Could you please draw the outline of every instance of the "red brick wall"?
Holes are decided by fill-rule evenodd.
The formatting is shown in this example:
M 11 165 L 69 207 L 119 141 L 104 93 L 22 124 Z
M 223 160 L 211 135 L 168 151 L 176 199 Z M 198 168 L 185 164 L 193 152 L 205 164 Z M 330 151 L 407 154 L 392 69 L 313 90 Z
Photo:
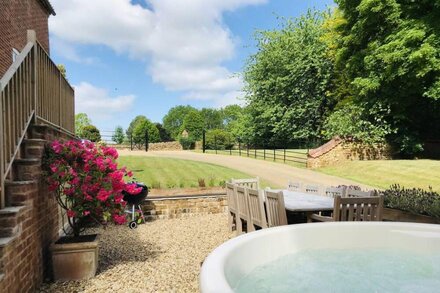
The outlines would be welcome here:
M 27 30 L 35 30 L 37 35 L 37 39 L 44 48 L 49 52 L 48 18 L 49 14 L 45 8 L 44 9 L 38 0 L 0 0 L 0 78 L 3 76 L 12 63 L 12 47 L 20 51 L 23 49 L 27 42 Z
M 0 245 L 0 273 L 5 274 L 0 280 L 0 293 L 24 293 L 37 291 L 43 280 L 51 276 L 50 254 L 49 249 L 51 244 L 58 239 L 61 226 L 59 208 L 54 196 L 48 189 L 41 176 L 41 159 L 45 144 L 55 139 L 64 140 L 69 138 L 50 127 L 42 126 L 31 126 L 30 137 L 37 139 L 42 139 L 46 141 L 34 142 L 24 141 L 24 158 L 29 159 L 37 159 L 37 162 L 15 161 L 14 166 L 14 182 L 6 184 L 5 194 L 8 207 L 19 206 L 24 207 L 18 214 L 0 215 L 0 239 L 5 239 L 3 233 L 9 232 L 7 227 L 11 227 L 12 240 L 6 245 Z

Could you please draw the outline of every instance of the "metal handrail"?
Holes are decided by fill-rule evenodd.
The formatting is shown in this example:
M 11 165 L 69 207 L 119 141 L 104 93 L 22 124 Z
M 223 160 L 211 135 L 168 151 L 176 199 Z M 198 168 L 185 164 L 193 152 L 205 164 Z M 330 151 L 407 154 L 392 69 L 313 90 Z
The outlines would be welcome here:
M 42 46 L 37 41 L 35 31 L 28 31 L 28 42 L 15 61 L 0 80 L 0 208 L 5 208 L 5 193 L 4 184 L 10 173 L 14 160 L 17 156 L 22 142 L 31 123 L 42 122 L 54 126 L 61 131 L 73 135 L 74 131 L 74 91 Z

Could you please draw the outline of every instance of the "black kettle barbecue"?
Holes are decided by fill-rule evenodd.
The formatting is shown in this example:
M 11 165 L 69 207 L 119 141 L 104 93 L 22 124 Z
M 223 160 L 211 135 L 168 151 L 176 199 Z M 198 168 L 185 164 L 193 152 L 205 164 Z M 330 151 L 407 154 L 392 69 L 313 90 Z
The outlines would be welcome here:
M 142 209 L 141 204 L 144 201 L 148 194 L 148 188 L 144 183 L 136 182 L 131 182 L 137 186 L 143 189 L 137 194 L 131 194 L 125 191 L 123 191 L 124 198 L 123 199 L 128 203 L 126 204 L 131 205 L 131 211 L 130 209 L 126 210 L 126 212 L 132 215 L 131 220 L 128 225 L 131 228 L 129 229 L 133 229 L 137 228 L 137 223 L 135 217 L 135 208 L 138 208 L 140 212 L 142 220 L 143 220 L 145 224 L 145 220 Z

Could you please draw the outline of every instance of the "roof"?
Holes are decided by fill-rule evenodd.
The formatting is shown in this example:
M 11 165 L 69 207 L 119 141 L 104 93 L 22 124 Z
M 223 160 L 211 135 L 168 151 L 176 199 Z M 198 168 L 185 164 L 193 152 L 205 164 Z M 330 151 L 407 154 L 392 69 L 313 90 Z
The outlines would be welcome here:
M 53 7 L 49 1 L 50 0 L 38 0 L 45 9 L 51 14 L 55 16 L 56 14 Z

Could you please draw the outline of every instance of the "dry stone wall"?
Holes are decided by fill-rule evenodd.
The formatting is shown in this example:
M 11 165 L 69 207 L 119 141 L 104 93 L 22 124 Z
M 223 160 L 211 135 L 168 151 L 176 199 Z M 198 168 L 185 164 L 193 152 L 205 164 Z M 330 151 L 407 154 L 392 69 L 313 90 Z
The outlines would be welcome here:
M 337 165 L 346 161 L 363 160 L 384 160 L 391 159 L 392 153 L 389 146 L 380 144 L 370 145 L 362 143 L 344 140 L 339 138 L 335 138 L 330 141 L 319 148 L 310 150 L 308 154 L 307 167 L 312 169 Z
M 180 143 L 176 141 L 171 141 L 173 142 L 168 142 L 150 143 L 148 144 L 149 151 L 172 151 L 183 150 L 183 149 Z
M 145 217 L 149 220 L 162 219 L 166 219 L 192 216 L 197 215 L 223 213 L 227 211 L 227 199 L 225 194 L 219 194 L 217 195 L 206 195 L 184 196 L 172 196 L 153 197 L 147 198 L 142 207 Z

